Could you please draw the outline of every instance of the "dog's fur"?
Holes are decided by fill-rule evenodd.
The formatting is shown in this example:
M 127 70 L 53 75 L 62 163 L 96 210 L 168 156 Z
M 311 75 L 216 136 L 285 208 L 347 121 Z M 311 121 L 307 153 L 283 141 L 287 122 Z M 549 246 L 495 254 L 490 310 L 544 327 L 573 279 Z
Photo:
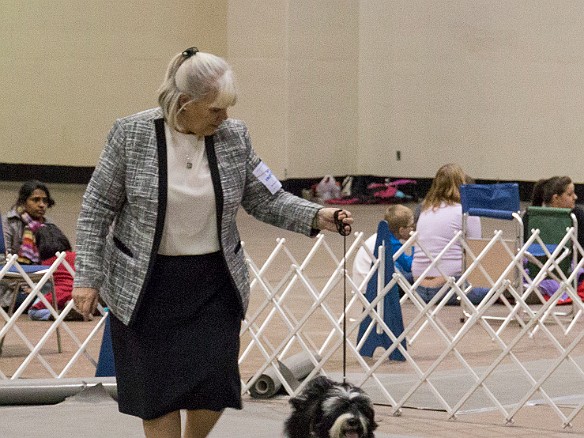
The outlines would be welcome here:
M 285 423 L 285 433 L 288 438 L 374 438 L 374 431 L 377 426 L 374 417 L 374 411 L 372 403 L 368 396 L 359 388 L 348 383 L 337 383 L 323 376 L 318 376 L 309 382 L 303 391 L 296 397 L 290 399 L 293 410 L 291 415 Z

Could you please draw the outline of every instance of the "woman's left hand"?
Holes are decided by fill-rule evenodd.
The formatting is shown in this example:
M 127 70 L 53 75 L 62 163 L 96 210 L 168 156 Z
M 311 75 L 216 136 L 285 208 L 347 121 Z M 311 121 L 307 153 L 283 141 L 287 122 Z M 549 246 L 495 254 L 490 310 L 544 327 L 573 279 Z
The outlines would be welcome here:
M 83 316 L 85 321 L 93 320 L 93 315 L 97 307 L 99 298 L 99 294 L 98 290 L 94 288 L 84 287 L 75 287 L 72 291 L 72 296 L 76 308 Z
M 349 211 L 342 209 L 326 207 L 319 210 L 317 214 L 317 228 L 321 230 L 326 230 L 340 233 L 335 220 L 335 213 L 338 212 L 338 220 L 342 221 L 343 225 L 343 231 L 342 235 L 348 235 L 351 231 L 351 225 L 353 221 L 352 215 Z

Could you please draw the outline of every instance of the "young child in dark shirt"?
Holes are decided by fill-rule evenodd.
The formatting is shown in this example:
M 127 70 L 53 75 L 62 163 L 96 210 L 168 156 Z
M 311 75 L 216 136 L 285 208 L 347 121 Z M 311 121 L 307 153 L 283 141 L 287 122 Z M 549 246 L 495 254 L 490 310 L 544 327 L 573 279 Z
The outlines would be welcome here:
M 73 286 L 73 277 L 69 271 L 65 266 L 64 261 L 66 261 L 74 270 L 75 254 L 68 239 L 60 229 L 53 224 L 47 223 L 36 231 L 36 240 L 40 258 L 42 265 L 51 266 L 57 258 L 56 252 L 66 252 L 65 260 L 59 265 L 53 274 L 53 282 L 55 289 L 58 310 L 62 310 L 70 299 Z M 51 314 L 42 301 L 38 298 L 28 311 L 29 317 L 34 320 L 47 320 L 51 319 Z M 52 293 L 49 292 L 44 295 L 48 302 L 53 306 L 55 306 L 52 300 Z

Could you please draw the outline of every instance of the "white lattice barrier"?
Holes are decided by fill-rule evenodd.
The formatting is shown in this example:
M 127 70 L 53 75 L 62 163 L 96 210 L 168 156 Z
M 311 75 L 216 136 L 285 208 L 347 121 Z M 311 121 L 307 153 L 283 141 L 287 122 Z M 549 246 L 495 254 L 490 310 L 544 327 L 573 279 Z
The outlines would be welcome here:
M 426 304 L 415 291 L 429 269 L 413 285 L 398 272 L 371 304 L 363 298 L 364 287 L 379 264 L 377 260 L 362 285 L 356 285 L 348 277 L 347 287 L 350 296 L 347 306 L 347 358 L 349 373 L 353 383 L 376 391 L 376 401 L 388 404 L 396 415 L 404 406 L 415 406 L 421 394 L 450 417 L 473 409 L 479 399 L 481 409 L 497 409 L 506 422 L 511 422 L 519 410 L 534 403 L 544 403 L 555 412 L 565 428 L 582 411 L 584 400 L 577 397 L 584 388 L 584 352 L 582 318 L 583 305 L 577 294 L 575 276 L 584 263 L 580 260 L 572 274 L 556 273 L 559 289 L 546 302 L 538 285 L 565 254 L 563 244 L 574 244 L 578 253 L 583 253 L 573 229 L 568 231 L 563 241 L 556 250 L 549 252 L 536 232 L 517 250 L 512 248 L 500 256 L 508 259 L 507 266 L 498 277 L 490 277 L 484 262 L 503 240 L 503 233 L 498 231 L 480 252 L 474 253 L 458 232 L 447 246 L 460 245 L 470 254 L 471 262 L 460 278 L 450 278 L 439 294 Z M 307 254 L 299 259 L 287 249 L 285 240 L 280 239 L 270 257 L 261 266 L 249 256 L 254 300 L 242 329 L 242 353 L 240 361 L 244 390 L 251 388 L 258 377 L 270 367 L 280 378 L 288 394 L 297 394 L 303 387 L 291 388 L 277 366 L 291 355 L 302 351 L 312 361 L 314 368 L 309 378 L 318 373 L 338 375 L 341 365 L 343 308 L 339 308 L 343 282 L 343 260 L 337 235 L 326 238 L 321 235 Z M 393 335 L 378 312 L 383 296 L 396 283 L 406 292 L 401 299 L 405 329 L 400 336 Z M 356 332 L 366 315 L 371 316 L 375 330 L 385 332 L 393 342 L 389 349 L 377 351 L 373 358 L 364 358 L 358 353 L 363 341 L 357 345 Z M 473 271 L 482 271 L 490 282 L 488 295 L 475 307 L 466 297 Z M 531 279 L 524 267 L 530 245 L 536 243 L 547 249 L 547 256 L 538 275 Z M 363 234 L 357 233 L 348 246 L 346 258 L 351 259 L 363 242 Z M 467 315 L 461 323 L 461 307 L 445 305 L 453 294 L 463 303 Z M 447 248 L 439 254 L 427 254 L 438 271 Z M 398 347 L 406 360 L 402 363 L 389 361 L 388 357 Z M 271 275 L 271 269 L 275 264 L 291 266 L 284 275 Z M 564 294 L 574 300 L 567 310 L 557 304 Z M 413 234 L 395 258 L 415 244 L 417 235 Z M 541 301 L 527 306 L 524 299 L 533 294 Z M 453 382 L 446 380 L 450 376 L 462 376 Z M 400 343 L 407 339 L 407 351 Z M 405 384 L 395 384 L 395 380 L 405 380 Z
M 309 359 L 314 367 L 308 378 L 320 373 L 339 376 L 345 364 L 348 378 L 368 391 L 377 403 L 387 404 L 396 415 L 404 407 L 416 406 L 444 410 L 449 418 L 472 410 L 495 409 L 509 423 L 522 408 L 535 403 L 546 404 L 557 416 L 562 426 L 569 426 L 584 406 L 584 399 L 577 396 L 584 393 L 584 324 L 581 317 L 584 307 L 575 287 L 576 276 L 584 261 L 580 259 L 571 274 L 555 273 L 559 288 L 549 300 L 545 300 L 539 288 L 541 282 L 565 254 L 563 244 L 572 243 L 580 255 L 584 253 L 570 228 L 559 248 L 550 252 L 535 232 L 520 249 L 510 249 L 498 256 L 506 258 L 506 268 L 497 276 L 490 276 L 484 262 L 503 240 L 502 232 L 496 232 L 483 250 L 476 252 L 457 233 L 448 245 L 461 245 L 470 254 L 470 262 L 460 278 L 450 278 L 439 294 L 426 304 L 415 291 L 426 274 L 411 285 L 398 271 L 370 304 L 363 295 L 367 283 L 384 260 L 376 260 L 362 284 L 356 284 L 343 274 L 364 241 L 362 232 L 347 238 L 346 254 L 343 258 L 342 238 L 336 235 L 318 235 L 301 253 L 291 251 L 285 239 L 278 239 L 268 259 L 260 261 L 246 251 L 250 272 L 252 299 L 246 320 L 242 323 L 240 365 L 244 392 L 249 390 L 265 371 L 273 368 L 288 394 L 295 394 L 303 388 L 289 384 L 278 365 L 299 352 Z M 19 308 L 12 317 L 0 310 L 4 323 L 0 337 L 6 337 L 0 363 L 0 379 L 86 377 L 94 375 L 104 319 L 99 317 L 90 322 L 65 322 L 65 317 L 72 303 L 51 322 L 29 321 Z M 380 312 L 383 297 L 395 284 L 405 292 L 400 299 L 405 329 L 403 333 L 393 335 Z M 393 341 L 389 349 L 378 348 L 371 359 L 358 354 L 364 340 L 357 344 L 357 331 L 367 315 L 372 321 L 364 336 L 372 330 L 385 334 Z M 532 279 L 523 267 L 532 243 L 541 245 L 548 254 L 539 274 Z M 489 293 L 476 307 L 468 299 L 469 281 L 478 270 L 489 280 Z M 439 272 L 445 251 L 432 255 L 421 246 L 415 250 L 426 252 Z M 62 353 L 56 353 L 55 329 L 61 327 L 64 346 Z M 33 301 L 45 281 L 45 276 L 36 284 L 29 282 L 33 290 L 27 301 Z M 397 347 L 405 358 L 403 362 L 389 361 L 389 356 Z M 400 251 L 409 251 L 418 236 L 414 233 Z M 464 306 L 447 306 L 447 301 L 455 294 Z M 568 306 L 558 306 L 559 299 L 566 294 L 574 303 Z M 540 303 L 527 305 L 525 299 L 534 294 Z M 17 265 L 13 257 L 0 272 L 1 279 L 10 265 Z M 65 262 L 61 257 L 50 269 Z M 343 309 L 343 296 L 348 298 Z
M 0 314 L 3 324 L 0 330 L 0 337 L 3 341 L 0 359 L 0 379 L 41 378 L 87 377 L 94 375 L 97 362 L 105 318 L 98 317 L 92 322 L 66 321 L 67 317 L 73 306 L 73 301 L 69 302 L 63 310 L 59 312 L 47 301 L 41 291 L 61 263 L 74 276 L 73 267 L 69 265 L 65 258 L 65 253 L 60 253 L 54 263 L 46 270 L 41 279 L 34 282 L 18 263 L 16 255 L 10 256 L 0 271 L 0 278 L 10 282 L 23 281 L 32 289 L 25 300 L 15 311 L 13 315 L 9 315 L 4 309 L 0 308 Z M 31 321 L 23 312 L 38 297 L 50 311 L 53 321 Z M 19 272 L 21 278 L 16 278 L 8 272 L 12 266 Z M 104 316 L 105 310 L 99 305 L 99 310 Z M 62 345 L 62 352 L 58 352 L 58 345 Z

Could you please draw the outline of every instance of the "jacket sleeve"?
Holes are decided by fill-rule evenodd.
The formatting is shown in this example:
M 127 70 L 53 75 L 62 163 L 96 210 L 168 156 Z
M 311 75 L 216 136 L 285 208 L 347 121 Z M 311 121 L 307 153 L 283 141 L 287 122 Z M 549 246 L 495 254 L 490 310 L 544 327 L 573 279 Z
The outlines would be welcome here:
M 247 152 L 245 183 L 242 205 L 245 210 L 259 220 L 281 228 L 311 236 L 316 234 L 317 230 L 312 229 L 312 220 L 322 206 L 318 204 L 305 200 L 285 191 L 280 188 L 274 194 L 252 173 L 261 162 L 252 147 L 247 129 L 244 135 Z
M 6 252 L 10 254 L 13 254 L 17 253 L 20 245 L 15 245 L 15 229 L 7 218 L 3 216 L 2 219 L 2 225 L 3 229 Z
M 83 197 L 82 205 L 77 224 L 76 235 L 76 267 L 75 286 L 99 288 L 103 280 L 103 262 L 105 242 L 110 228 L 125 199 L 125 135 L 123 127 L 118 120 L 110 131 L 106 144 Z
M 411 272 L 411 267 L 413 259 L 413 255 L 409 255 L 404 252 L 400 255 L 396 261 L 396 264 L 399 265 L 404 272 Z M 402 243 L 398 239 L 394 238 L 392 241 L 392 253 L 394 254 L 402 248 Z

